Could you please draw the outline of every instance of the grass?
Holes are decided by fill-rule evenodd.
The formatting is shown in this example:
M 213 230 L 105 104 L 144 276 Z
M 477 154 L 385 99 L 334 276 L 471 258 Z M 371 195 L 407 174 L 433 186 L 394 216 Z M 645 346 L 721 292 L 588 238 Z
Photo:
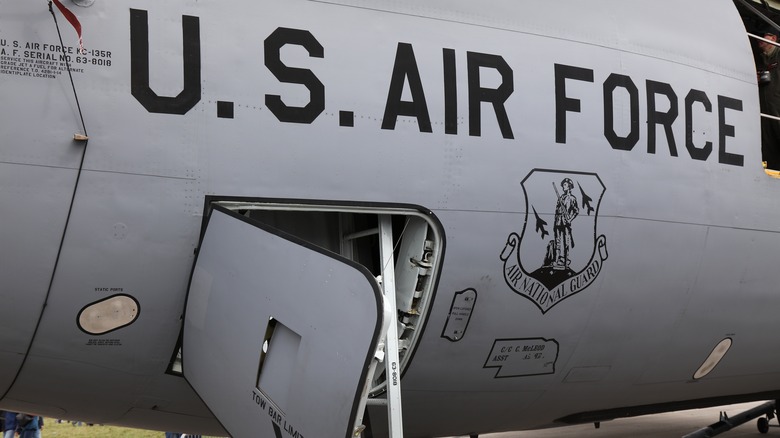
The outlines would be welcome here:
M 97 425 L 91 426 L 84 425 L 80 427 L 74 426 L 69 422 L 65 422 L 58 424 L 55 419 L 49 418 L 45 418 L 42 436 L 49 437 L 90 438 L 104 437 L 139 438 L 159 438 L 164 437 L 164 432 L 108 426 L 101 426 Z
M 114 426 L 99 426 L 101 425 L 88 426 L 85 424 L 80 427 L 74 426 L 69 422 L 57 423 L 55 418 L 45 418 L 42 436 L 46 438 L 58 437 L 63 438 L 160 438 L 164 438 L 164 432 L 120 427 Z

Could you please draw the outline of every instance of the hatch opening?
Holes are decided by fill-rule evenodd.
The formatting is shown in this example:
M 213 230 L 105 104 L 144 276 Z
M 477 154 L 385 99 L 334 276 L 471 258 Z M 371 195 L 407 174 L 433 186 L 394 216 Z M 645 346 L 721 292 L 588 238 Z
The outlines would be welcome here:
M 379 219 L 382 215 L 391 217 L 396 290 L 397 323 L 399 344 L 400 370 L 402 375 L 411 357 L 423 326 L 432 300 L 442 257 L 443 235 L 441 225 L 430 212 L 416 206 L 366 205 L 266 200 L 242 200 L 211 198 L 209 206 L 216 204 L 358 263 L 367 268 L 381 285 Z M 370 394 L 374 396 L 384 392 L 386 379 L 384 371 L 380 368 L 373 378 Z M 178 375 L 180 356 L 179 345 L 168 371 Z

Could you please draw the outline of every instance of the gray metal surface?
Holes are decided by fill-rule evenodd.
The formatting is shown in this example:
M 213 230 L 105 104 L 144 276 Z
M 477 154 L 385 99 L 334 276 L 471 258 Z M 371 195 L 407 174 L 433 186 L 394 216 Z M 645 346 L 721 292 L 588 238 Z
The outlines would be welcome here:
M 183 309 L 207 197 L 417 204 L 439 218 L 446 247 L 436 294 L 403 380 L 404 421 L 410 437 L 543 427 L 562 417 L 593 411 L 716 398 L 780 390 L 780 351 L 775 347 L 780 327 L 776 261 L 780 240 L 780 180 L 769 178 L 761 168 L 759 106 L 751 48 L 732 0 L 621 2 L 617 0 L 561 1 L 554 8 L 536 1 L 277 1 L 96 0 L 90 7 L 76 8 L 89 54 L 75 57 L 76 32 L 60 15 L 62 39 L 73 60 L 73 79 L 91 138 L 56 276 L 44 305 L 81 151 L 70 139 L 80 128 L 68 74 L 56 52 L 59 39 L 46 3 L 0 0 L 0 101 L 6 106 L 0 121 L 0 288 L 0 390 L 15 382 L 0 407 L 96 421 L 175 429 L 190 425 L 213 436 L 224 432 L 185 380 L 165 372 L 177 350 Z M 518 245 L 530 251 L 522 262 L 542 264 L 547 238 L 534 231 L 534 209 L 552 234 L 557 196 L 549 184 L 523 185 L 524 178 L 536 170 L 598 175 L 604 186 L 595 233 L 605 236 L 610 255 L 588 287 L 542 311 L 505 281 L 506 270 L 500 257 L 510 235 L 527 230 Z M 199 19 L 198 43 L 200 100 L 185 114 L 149 112 L 131 92 L 146 73 L 154 93 L 173 99 L 182 91 L 183 17 Z M 132 324 L 105 336 L 81 332 L 76 318 L 84 306 L 121 291 L 139 301 L 140 314 Z M 302 74 L 323 83 L 322 112 L 311 122 L 284 122 L 265 102 L 277 95 L 288 107 L 301 109 L 318 95 L 309 82 L 294 82 Z M 131 9 L 148 12 L 149 67 L 139 69 L 130 48 L 143 32 L 130 25 Z M 668 130 L 647 120 L 651 96 L 661 114 L 673 102 L 649 88 L 664 82 L 675 92 L 676 117 Z M 480 59 L 510 66 L 513 91 L 504 102 L 472 101 L 486 90 L 489 96 L 504 78 L 494 67 L 473 65 Z M 593 231 L 577 230 L 588 218 L 579 186 L 580 217 L 574 222 L 575 267 L 586 266 L 575 252 L 596 247 Z M 691 378 L 718 342 L 728 336 L 734 345 L 709 375 L 694 382 Z M 280 29 L 289 29 L 278 60 L 289 68 L 281 78 L 269 69 L 267 40 Z M 632 150 L 616 150 L 605 137 L 605 122 L 625 137 L 635 116 L 639 136 Z M 465 290 L 477 297 L 462 316 L 469 319 L 448 333 L 455 296 Z M 638 115 L 632 112 L 627 89 L 619 87 L 605 99 L 606 81 L 617 76 L 635 85 Z M 561 64 L 593 74 L 593 81 L 555 75 Z M 692 159 L 687 139 L 699 150 L 708 142 L 714 147 L 706 160 Z M 393 129 L 384 128 L 385 114 L 396 103 L 401 112 Z M 296 38 L 323 45 L 323 57 L 312 55 Z M 387 97 L 394 73 L 403 90 L 397 101 Z M 745 158 L 741 165 L 720 162 L 724 150 Z M 522 364 L 524 346 L 546 350 Z M 219 103 L 234 105 L 234 118 L 221 117 Z M 51 74 L 23 76 L 19 69 L 53 70 Z M 343 325 L 355 316 L 341 311 L 332 320 Z M 423 107 L 430 118 L 432 132 L 422 132 Z M 723 107 L 724 98 L 738 100 L 741 109 Z M 249 332 L 262 337 L 266 320 Z M 566 142 L 556 139 L 564 119 Z M 412 94 L 412 81 L 426 92 Z
M 351 435 L 358 393 L 362 390 L 368 361 L 373 355 L 379 333 L 381 297 L 375 282 L 352 264 L 290 241 L 222 211 L 214 210 L 211 215 L 192 278 L 184 322 L 183 368 L 185 376 L 230 434 L 235 437 L 276 437 L 281 429 L 292 435 L 309 436 L 347 437 Z M 259 376 L 261 353 L 270 318 L 277 320 Z

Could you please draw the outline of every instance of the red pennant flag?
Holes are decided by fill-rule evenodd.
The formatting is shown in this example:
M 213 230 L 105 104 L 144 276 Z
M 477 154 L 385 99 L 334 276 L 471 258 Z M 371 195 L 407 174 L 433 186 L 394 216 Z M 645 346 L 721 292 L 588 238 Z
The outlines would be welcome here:
M 82 30 L 81 25 L 77 17 L 58 0 L 52 0 L 57 7 L 70 24 L 73 26 L 77 33 L 79 38 L 79 53 L 83 53 L 84 51 L 82 35 Z

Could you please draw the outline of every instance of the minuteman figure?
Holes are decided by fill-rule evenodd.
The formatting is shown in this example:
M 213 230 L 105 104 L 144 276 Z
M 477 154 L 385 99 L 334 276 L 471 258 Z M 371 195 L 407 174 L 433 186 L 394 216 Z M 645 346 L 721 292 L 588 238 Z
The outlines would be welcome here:
M 573 182 L 570 178 L 565 178 L 561 182 L 563 193 L 559 195 L 556 206 L 554 228 L 555 254 L 554 269 L 559 270 L 568 269 L 570 264 L 569 253 L 570 249 L 574 247 L 574 242 L 572 234 L 571 225 L 572 221 L 577 217 L 579 210 L 576 197 L 571 193 L 574 187 Z

